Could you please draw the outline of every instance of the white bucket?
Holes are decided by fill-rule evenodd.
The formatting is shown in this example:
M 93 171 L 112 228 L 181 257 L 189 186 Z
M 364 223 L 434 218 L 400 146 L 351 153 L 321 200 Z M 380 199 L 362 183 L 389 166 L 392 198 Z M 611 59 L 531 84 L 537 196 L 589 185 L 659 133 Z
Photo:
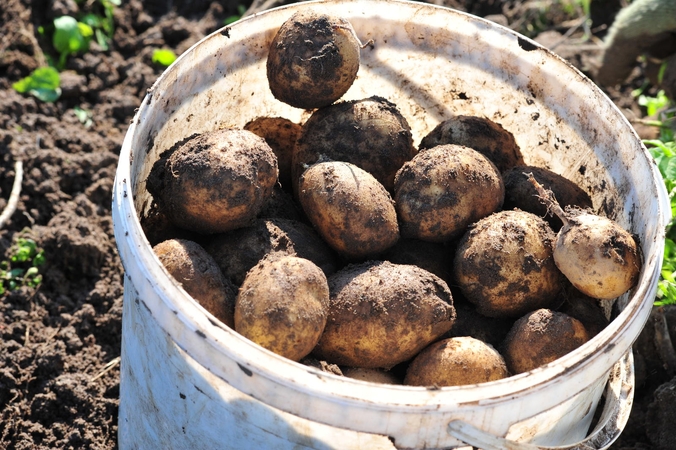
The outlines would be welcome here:
M 528 164 L 546 166 L 580 184 L 592 196 L 595 207 L 638 235 L 645 259 L 638 286 L 617 301 L 618 313 L 609 326 L 583 346 L 555 362 L 528 373 L 486 384 L 436 389 L 374 384 L 336 376 L 284 359 L 252 343 L 216 321 L 181 289 L 163 269 L 142 231 L 139 220 L 151 203 L 144 184 L 152 164 L 163 150 L 187 136 L 225 126 L 240 127 L 257 116 L 281 116 L 300 122 L 308 113 L 275 101 L 267 85 L 265 65 L 268 45 L 281 23 L 306 4 L 296 4 L 248 17 L 205 38 L 180 57 L 156 82 L 143 102 L 128 131 L 120 155 L 113 201 L 115 236 L 125 270 L 119 448 L 180 449 L 213 448 L 342 449 L 445 448 L 470 444 L 482 448 L 536 448 L 530 444 L 570 447 L 583 440 L 588 448 L 607 448 L 625 425 L 633 397 L 633 365 L 630 348 L 650 314 L 661 265 L 665 230 L 670 211 L 665 188 L 651 158 L 622 114 L 594 84 L 563 60 L 516 33 L 479 18 L 427 4 L 401 1 L 364 0 L 316 2 L 314 7 L 349 19 L 363 43 L 373 38 L 375 45 L 364 49 L 358 78 L 344 98 L 353 99 L 379 95 L 396 103 L 412 127 L 415 144 L 439 122 L 456 114 L 486 116 L 514 134 Z M 595 430 L 589 430 L 594 412 L 605 390 L 607 405 Z

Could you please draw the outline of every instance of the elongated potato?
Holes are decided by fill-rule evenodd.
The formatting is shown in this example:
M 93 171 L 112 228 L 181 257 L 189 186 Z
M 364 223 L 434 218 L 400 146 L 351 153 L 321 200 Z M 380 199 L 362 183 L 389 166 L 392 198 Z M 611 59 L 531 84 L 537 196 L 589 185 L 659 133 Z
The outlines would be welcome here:
M 394 245 L 399 238 L 399 231 L 394 204 L 389 194 L 373 176 L 353 164 L 335 161 L 314 164 L 302 176 L 300 182 L 299 200 L 307 216 L 319 233 L 330 246 L 345 258 L 355 260 L 376 256 Z
M 292 106 L 307 109 L 317 108 L 328 105 L 339 99 L 352 85 L 358 72 L 360 60 L 360 44 L 350 23 L 343 18 L 331 16 L 308 9 L 296 13 L 284 22 L 274 37 L 270 47 L 267 62 L 267 75 L 270 88 L 275 98 Z
M 441 145 L 420 153 L 404 165 L 396 174 L 394 188 L 394 197 L 400 224 L 402 237 L 418 239 L 433 242 L 445 242 L 463 234 L 467 226 L 500 209 L 504 199 L 504 187 L 502 179 L 496 167 L 484 156 L 471 148 L 455 145 Z
M 169 239 L 154 246 L 153 250 L 169 273 L 181 284 L 185 291 L 201 304 L 204 308 L 229 327 L 234 328 L 234 312 L 237 289 L 222 273 L 214 260 L 203 247 L 193 241 L 182 239 Z
M 313 353 L 318 357 L 337 364 L 355 367 L 388 369 L 415 356 L 418 352 L 452 328 L 456 316 L 451 293 L 444 281 L 423 269 L 410 265 L 397 265 L 384 261 L 371 261 L 363 264 L 349 266 L 329 277 L 330 301 L 328 321 L 323 334 Z
M 535 309 L 554 306 L 560 299 L 564 279 L 554 262 L 553 251 L 554 233 L 544 220 L 533 214 L 518 210 L 498 212 L 479 221 L 464 235 L 458 246 L 453 264 L 454 278 L 467 300 L 476 305 L 479 312 L 490 317 L 518 317 Z
M 329 292 L 326 278 L 321 269 L 308 260 L 288 255 L 270 255 L 249 271 L 240 289 L 235 306 L 235 330 L 252 341 L 282 356 L 298 361 L 310 353 L 319 339 L 325 327 L 329 302 Z
M 163 155 L 154 165 L 147 181 L 148 190 L 158 203 L 160 209 L 176 226 L 205 234 L 224 232 L 251 224 L 270 196 L 278 176 L 277 160 L 272 150 L 264 139 L 246 130 L 223 129 L 193 136 L 179 143 Z
M 481 383 L 498 380 L 509 376 L 505 360 L 495 348 L 477 339 L 467 336 L 448 338 L 432 344 L 419 353 L 413 360 L 407 370 L 403 384 L 419 386 L 456 386 Z

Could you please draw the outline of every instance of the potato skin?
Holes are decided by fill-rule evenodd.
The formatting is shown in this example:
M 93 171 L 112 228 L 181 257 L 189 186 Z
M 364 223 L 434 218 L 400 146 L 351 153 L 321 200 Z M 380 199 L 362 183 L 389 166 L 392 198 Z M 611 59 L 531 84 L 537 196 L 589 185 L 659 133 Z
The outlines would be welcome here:
M 336 255 L 315 231 L 312 227 L 301 222 L 283 219 L 257 219 L 252 226 L 238 229 L 227 233 L 215 235 L 205 245 L 206 251 L 212 256 L 221 270 L 235 285 L 241 286 L 248 271 L 267 255 L 273 253 L 279 253 L 296 256 L 310 260 L 322 269 L 327 275 L 335 272 L 339 265 Z
M 622 295 L 637 283 L 642 264 L 640 250 L 632 236 L 615 222 L 607 218 L 578 210 L 577 214 L 572 214 L 558 233 L 554 250 L 554 260 L 557 266 L 570 282 L 583 293 L 593 298 L 609 300 Z
M 236 331 L 256 343 L 284 357 L 298 361 L 310 353 L 316 344 L 325 327 L 329 303 L 329 291 L 326 277 L 321 269 L 308 260 L 288 255 L 270 255 L 249 271 L 241 287 L 236 301 L 234 318 Z
M 392 190 L 396 172 L 417 153 L 413 143 L 409 124 L 393 103 L 381 97 L 374 96 L 369 98 L 338 103 L 315 111 L 303 125 L 292 160 L 292 177 L 296 183 L 305 169 L 321 159 L 326 160 L 344 161 L 354 164 L 374 176 L 388 191 Z
M 333 17 L 307 9 L 296 13 L 283 23 L 271 43 L 267 63 L 267 75 L 270 88 L 275 98 L 294 107 L 308 109 L 318 108 L 329 105 L 339 99 L 349 88 L 355 80 L 359 68 L 360 56 L 360 44 L 349 21 L 338 17 Z
M 222 273 L 214 260 L 203 247 L 193 241 L 182 239 L 169 239 L 154 246 L 153 250 L 169 273 L 181 284 L 185 291 L 201 304 L 204 308 L 229 327 L 234 328 L 234 312 L 237 289 Z
M 541 202 L 533 185 L 525 174 L 532 173 L 535 179 L 547 190 L 551 190 L 561 207 L 574 206 L 584 209 L 593 207 L 592 201 L 588 194 L 572 181 L 548 169 L 534 166 L 517 166 L 502 173 L 505 189 L 505 198 L 503 209 L 512 209 L 517 208 L 537 215 L 545 219 L 556 233 L 562 227 L 562 221 L 550 209 Z
M 248 225 L 253 221 L 271 194 L 278 177 L 277 160 L 272 150 L 264 139 L 246 130 L 222 129 L 193 136 L 177 144 L 159 159 L 152 168 L 147 184 L 148 190 L 158 203 L 159 207 L 176 226 L 205 234 L 224 232 Z
M 581 322 L 563 313 L 544 309 L 540 309 L 527 314 L 516 321 L 505 340 L 503 354 L 509 370 L 514 374 L 526 372 L 551 362 L 574 350 L 589 340 L 589 334 Z
M 445 282 L 427 271 L 411 265 L 397 265 L 384 261 L 372 261 L 349 266 L 329 277 L 330 301 L 328 321 L 323 334 L 313 354 L 319 358 L 341 365 L 355 367 L 388 369 L 415 356 L 418 352 L 449 330 L 455 321 L 455 312 L 451 293 Z
M 463 234 L 469 225 L 501 208 L 504 198 L 504 187 L 502 179 L 497 169 L 485 156 L 467 147 L 449 144 L 435 147 L 420 153 L 404 165 L 396 174 L 394 188 L 394 198 L 399 219 L 402 237 L 418 239 L 433 242 L 446 242 Z
M 500 125 L 486 118 L 473 116 L 459 115 L 446 120 L 437 125 L 430 133 L 422 139 L 419 146 L 420 150 L 432 148 L 438 145 L 453 144 L 470 147 L 487 157 L 497 167 L 499 171 L 503 172 L 517 165 L 525 164 L 520 150 L 512 134 L 506 130 Z
M 279 174 L 279 181 L 284 189 L 290 192 L 292 191 L 291 176 L 291 167 L 294 148 L 301 131 L 301 125 L 282 117 L 259 117 L 245 124 L 243 129 L 251 132 L 265 139 L 277 157 Z
M 418 386 L 456 386 L 481 383 L 498 380 L 510 376 L 503 357 L 490 345 L 480 340 L 467 336 L 444 339 L 432 344 L 419 353 L 410 364 L 406 373 L 404 384 Z
M 555 236 L 552 230 L 543 219 L 530 213 L 516 210 L 498 212 L 481 220 L 472 226 L 459 242 L 453 265 L 453 272 L 455 281 L 468 301 L 475 304 L 480 313 L 490 317 L 519 317 L 527 312 L 540 308 L 553 306 L 558 300 L 564 285 L 562 275 L 554 263 L 552 246 Z
M 301 176 L 299 188 L 299 200 L 307 216 L 324 240 L 343 257 L 350 260 L 357 260 L 375 256 L 383 252 L 395 244 L 399 238 L 399 229 L 394 204 L 389 194 L 375 178 L 365 171 L 350 163 L 333 161 L 314 164 Z

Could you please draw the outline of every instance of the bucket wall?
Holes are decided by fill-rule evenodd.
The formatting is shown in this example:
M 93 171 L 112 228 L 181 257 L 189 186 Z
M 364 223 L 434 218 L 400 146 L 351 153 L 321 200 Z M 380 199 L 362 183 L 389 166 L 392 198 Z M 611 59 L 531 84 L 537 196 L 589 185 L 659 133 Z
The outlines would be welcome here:
M 251 442 L 254 448 L 442 448 L 465 445 L 474 435 L 547 445 L 570 445 L 585 438 L 603 392 L 623 403 L 625 411 L 604 414 L 620 431 L 631 401 L 626 394 L 609 395 L 633 383 L 630 349 L 651 311 L 662 259 L 664 232 L 670 210 L 664 185 L 646 149 L 622 114 L 592 82 L 556 55 L 514 32 L 476 17 L 427 4 L 402 1 L 364 0 L 312 2 L 275 9 L 241 20 L 203 39 L 180 57 L 150 89 L 125 137 L 115 182 L 113 213 L 116 239 L 125 270 L 125 286 L 119 438 L 120 448 L 247 448 Z M 239 127 L 258 116 L 281 116 L 300 123 L 310 113 L 279 103 L 268 90 L 265 67 L 268 46 L 278 27 L 298 9 L 311 6 L 343 17 L 351 21 L 362 43 L 374 39 L 374 45 L 363 49 L 358 79 L 343 98 L 354 99 L 378 95 L 395 103 L 411 125 L 415 144 L 440 121 L 458 114 L 486 116 L 514 134 L 528 164 L 547 167 L 579 184 L 592 197 L 596 210 L 614 219 L 639 237 L 645 260 L 638 286 L 606 307 L 615 311 L 611 324 L 589 342 L 559 360 L 528 373 L 481 385 L 435 389 L 371 384 L 332 375 L 286 360 L 250 342 L 217 321 L 182 290 L 159 263 L 142 231 L 138 217 L 148 212 L 152 200 L 145 188 L 145 178 L 161 152 L 187 136 L 226 126 Z M 599 440 L 596 449 L 609 445 L 618 433 Z

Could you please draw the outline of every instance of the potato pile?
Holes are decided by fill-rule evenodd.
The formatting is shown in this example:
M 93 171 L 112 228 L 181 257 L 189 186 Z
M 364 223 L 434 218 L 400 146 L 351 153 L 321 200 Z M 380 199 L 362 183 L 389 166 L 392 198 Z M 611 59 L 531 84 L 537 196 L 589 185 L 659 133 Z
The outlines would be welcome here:
M 154 200 L 152 214 L 143 221 L 145 232 L 168 273 L 203 307 L 242 336 L 284 357 L 337 374 L 373 382 L 427 386 L 452 386 L 487 382 L 536 369 L 583 345 L 608 323 L 597 299 L 613 299 L 635 286 L 641 267 L 641 253 L 633 237 L 607 218 L 594 215 L 591 197 L 573 182 L 543 167 L 528 166 L 512 133 L 488 118 L 461 114 L 441 122 L 415 147 L 407 120 L 394 103 L 377 95 L 353 101 L 340 101 L 357 77 L 362 46 L 348 21 L 306 9 L 282 24 L 271 45 L 266 68 L 270 89 L 276 99 L 311 113 L 303 124 L 280 117 L 252 117 L 243 129 L 226 128 L 191 136 L 166 150 L 152 168 L 146 185 Z

